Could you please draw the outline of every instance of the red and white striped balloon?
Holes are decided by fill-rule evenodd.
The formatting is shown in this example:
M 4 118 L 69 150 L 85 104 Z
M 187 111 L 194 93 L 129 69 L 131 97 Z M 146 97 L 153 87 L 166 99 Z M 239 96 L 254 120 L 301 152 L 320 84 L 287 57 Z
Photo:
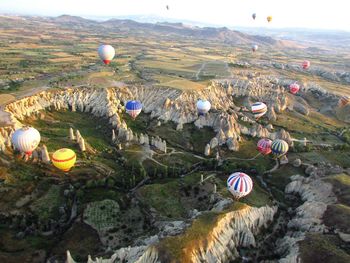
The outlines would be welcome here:
M 343 96 L 339 99 L 339 104 L 342 108 L 343 107 L 350 103 L 350 97 L 345 95 Z
M 271 153 L 271 147 L 272 141 L 270 139 L 264 138 L 262 139 L 260 139 L 257 144 L 257 150 L 264 155 L 267 155 Z
M 251 178 L 246 174 L 241 172 L 237 172 L 230 175 L 227 181 L 227 185 L 228 189 L 235 199 L 238 199 L 243 197 L 247 195 L 252 191 L 253 187 L 253 182 Z

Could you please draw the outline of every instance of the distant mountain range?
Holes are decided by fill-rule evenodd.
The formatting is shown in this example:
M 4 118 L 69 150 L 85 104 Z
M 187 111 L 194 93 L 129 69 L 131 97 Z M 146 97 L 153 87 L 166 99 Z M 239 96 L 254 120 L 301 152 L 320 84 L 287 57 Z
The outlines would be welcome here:
M 0 28 L 8 23 L 12 19 L 25 19 L 34 22 L 47 22 L 56 23 L 62 26 L 66 26 L 80 28 L 98 28 L 103 27 L 133 34 L 142 34 L 147 33 L 158 34 L 163 36 L 176 35 L 183 37 L 223 42 L 229 44 L 256 44 L 296 48 L 301 47 L 307 48 L 312 47 L 322 48 L 331 47 L 350 48 L 350 32 L 338 31 L 309 30 L 305 29 L 291 29 L 287 28 L 281 29 L 269 29 L 238 27 L 236 31 L 225 27 L 220 27 L 213 25 L 210 26 L 192 21 L 184 21 L 180 22 L 176 19 L 170 19 L 171 23 L 163 20 L 170 20 L 155 16 L 127 16 L 109 19 L 99 17 L 83 18 L 78 16 L 64 15 L 56 17 L 20 16 L 3 16 L 0 16 Z

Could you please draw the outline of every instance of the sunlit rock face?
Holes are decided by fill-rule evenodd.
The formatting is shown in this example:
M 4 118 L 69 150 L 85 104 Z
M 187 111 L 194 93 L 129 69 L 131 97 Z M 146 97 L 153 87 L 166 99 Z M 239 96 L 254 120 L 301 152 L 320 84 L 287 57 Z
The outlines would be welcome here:
M 258 208 L 245 205 L 242 209 L 227 213 L 219 219 L 217 223 L 208 234 L 206 240 L 198 240 L 198 245 L 183 249 L 189 262 L 198 263 L 203 262 L 214 263 L 227 262 L 233 260 L 239 256 L 236 248 L 243 247 L 257 246 L 254 235 L 258 234 L 260 230 L 267 227 L 272 221 L 274 216 L 277 211 L 277 207 L 272 207 L 266 206 Z M 98 258 L 94 260 L 89 257 L 88 263 L 96 263 L 100 262 L 107 263 L 120 262 L 155 263 L 161 263 L 159 252 L 153 244 L 149 246 L 143 246 L 123 248 L 118 250 L 112 255 L 110 259 L 106 259 Z M 76 263 L 68 251 L 67 254 L 67 262 L 72 263 Z
M 136 99 L 142 101 L 144 112 L 150 114 L 151 118 L 156 118 L 163 121 L 172 121 L 180 125 L 180 131 L 183 124 L 193 122 L 198 128 L 207 127 L 212 127 L 217 133 L 216 137 L 221 145 L 226 144 L 231 151 L 239 151 L 240 134 L 249 135 L 253 137 L 264 137 L 285 139 L 291 144 L 290 135 L 284 131 L 272 133 L 254 122 L 252 127 L 248 128 L 238 123 L 238 109 L 235 105 L 225 85 L 213 84 L 207 88 L 200 91 L 181 91 L 174 89 L 169 89 L 137 86 L 102 89 L 82 88 L 54 91 L 44 91 L 35 95 L 21 99 L 6 105 L 4 111 L 8 116 L 8 122 L 0 128 L 0 150 L 4 151 L 11 143 L 9 138 L 14 130 L 22 126 L 21 121 L 30 116 L 38 116 L 42 110 L 48 109 L 80 111 L 89 113 L 97 117 L 104 117 L 109 119 L 109 123 L 116 129 L 119 138 L 123 138 L 128 141 L 132 141 L 135 136 L 120 116 L 126 102 L 131 99 Z M 259 99 L 261 95 L 268 100 L 277 103 L 278 112 L 286 107 L 287 101 L 283 94 L 283 88 L 278 88 L 271 94 L 259 88 L 243 94 Z M 196 103 L 199 98 L 209 98 L 213 109 L 204 116 L 198 116 L 196 107 Z M 163 141 L 157 140 L 156 147 L 165 152 L 167 144 Z M 239 94 L 244 92 L 241 88 L 232 85 L 233 92 Z M 210 143 L 211 150 L 216 147 L 215 143 Z

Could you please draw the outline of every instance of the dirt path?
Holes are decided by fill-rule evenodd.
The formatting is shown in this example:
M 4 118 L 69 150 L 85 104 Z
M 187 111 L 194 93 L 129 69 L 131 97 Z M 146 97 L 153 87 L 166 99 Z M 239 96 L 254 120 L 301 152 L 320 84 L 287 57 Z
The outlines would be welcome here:
M 201 72 L 205 67 L 207 64 L 207 62 L 203 62 L 205 63 L 202 63 L 201 67 L 200 67 L 195 76 L 196 80 L 199 80 L 199 76 Z

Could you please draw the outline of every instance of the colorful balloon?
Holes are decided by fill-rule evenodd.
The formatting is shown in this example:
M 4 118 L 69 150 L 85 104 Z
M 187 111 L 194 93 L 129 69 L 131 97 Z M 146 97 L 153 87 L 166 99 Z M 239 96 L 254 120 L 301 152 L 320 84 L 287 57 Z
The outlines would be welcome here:
M 306 60 L 304 62 L 303 60 L 302 67 L 304 69 L 308 69 L 309 68 L 311 64 L 310 61 Z
M 126 109 L 127 114 L 128 114 L 134 119 L 141 113 L 142 107 L 142 103 L 140 101 L 134 100 L 132 100 L 127 102 L 125 107 Z
M 227 181 L 227 185 L 228 189 L 235 199 L 238 199 L 243 197 L 247 195 L 252 191 L 253 187 L 253 182 L 251 178 L 246 174 L 241 172 L 237 172 L 230 175 Z
M 266 114 L 267 110 L 267 105 L 262 102 L 257 102 L 255 103 L 251 106 L 251 108 L 252 112 L 255 118 L 258 119 L 264 115 Z
M 252 16 L 252 17 L 255 21 L 256 17 L 256 13 L 253 13 Z
M 271 153 L 271 147 L 272 141 L 270 139 L 264 138 L 262 139 L 260 139 L 257 144 L 257 150 L 264 155 L 267 155 Z
M 211 107 L 211 103 L 207 100 L 200 100 L 202 99 L 198 100 L 196 106 L 197 106 L 197 110 L 199 115 L 204 115 L 210 111 Z
M 101 45 L 100 47 L 99 45 L 98 51 L 99 57 L 103 60 L 104 64 L 108 65 L 114 57 L 115 55 L 115 49 L 110 45 Z
M 345 95 L 343 96 L 339 99 L 339 106 L 343 107 L 350 103 L 350 97 Z
M 252 51 L 254 52 L 258 50 L 258 44 L 257 46 L 256 44 L 252 46 Z
M 74 151 L 70 149 L 66 148 L 62 148 L 54 152 L 52 156 L 52 162 L 55 167 L 65 172 L 68 172 L 74 165 L 76 161 L 76 155 Z
M 299 89 L 300 91 L 300 86 L 296 83 L 294 83 L 289 86 L 289 90 L 291 94 L 295 94 L 298 93 Z
M 37 148 L 40 142 L 41 138 L 39 131 L 32 127 L 26 126 L 15 131 L 12 136 L 11 141 L 15 149 L 29 156 L 31 155 L 33 151 Z
M 287 153 L 289 149 L 289 147 L 288 143 L 283 140 L 279 139 L 277 139 L 273 141 L 271 145 L 271 150 L 273 155 L 278 158 L 281 157 Z
M 268 16 L 267 19 L 268 22 L 271 22 L 272 20 L 272 16 Z

